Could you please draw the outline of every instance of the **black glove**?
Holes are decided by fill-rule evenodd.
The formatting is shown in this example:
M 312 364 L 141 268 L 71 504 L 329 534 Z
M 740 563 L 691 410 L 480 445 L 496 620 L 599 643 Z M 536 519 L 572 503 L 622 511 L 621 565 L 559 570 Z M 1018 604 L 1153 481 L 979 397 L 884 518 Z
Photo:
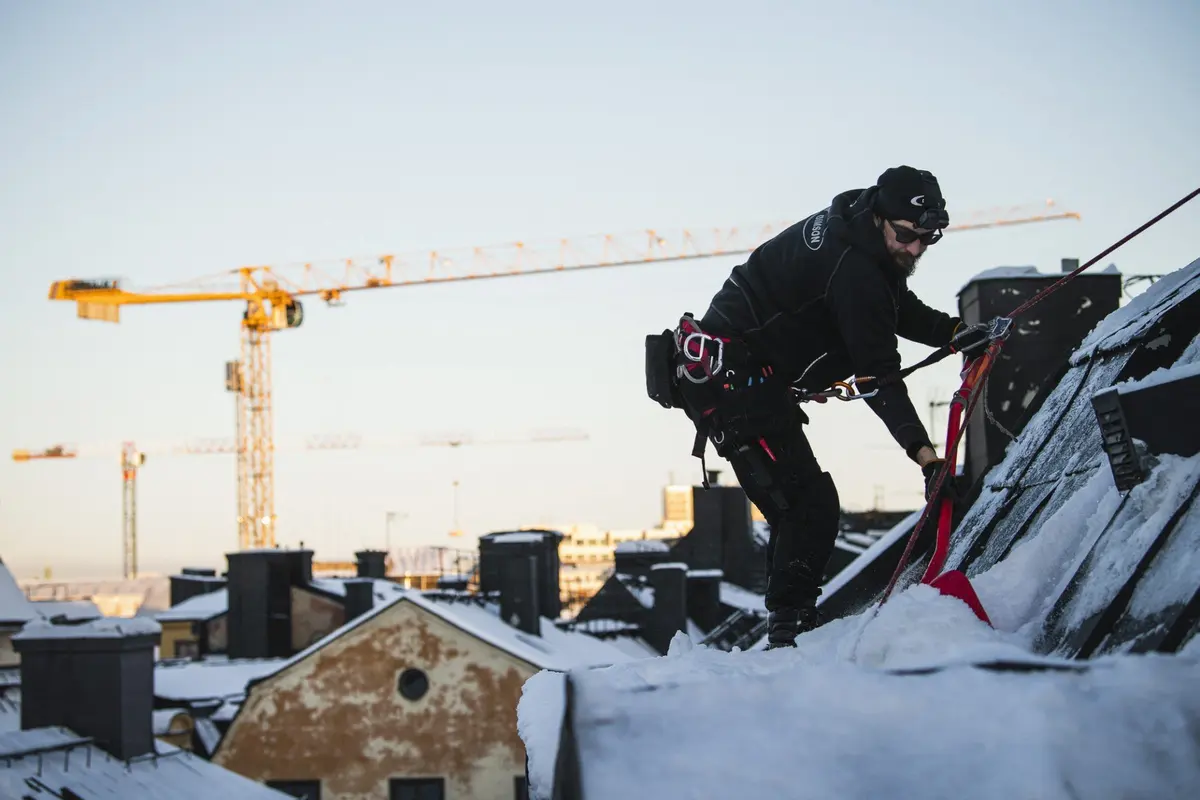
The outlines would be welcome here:
M 969 359 L 973 359 L 983 354 L 990 342 L 990 333 L 992 329 L 992 322 L 964 327 L 960 326 L 952 337 L 950 342 L 951 352 L 960 353 Z
M 939 457 L 927 462 L 922 469 L 925 480 L 925 495 L 928 503 L 931 498 L 931 494 L 939 472 L 945 463 L 945 459 Z M 960 499 L 955 475 L 952 470 L 945 475 L 938 496 L 938 501 L 947 500 L 954 502 Z

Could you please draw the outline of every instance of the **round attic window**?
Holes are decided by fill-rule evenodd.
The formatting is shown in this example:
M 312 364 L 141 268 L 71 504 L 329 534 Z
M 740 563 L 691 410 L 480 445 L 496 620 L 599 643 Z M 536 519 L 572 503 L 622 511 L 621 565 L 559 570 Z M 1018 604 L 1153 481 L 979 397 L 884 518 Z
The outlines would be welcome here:
M 405 698 L 411 701 L 416 701 L 426 694 L 430 685 L 427 674 L 422 670 L 414 668 L 407 668 L 400 675 L 398 681 L 398 691 Z

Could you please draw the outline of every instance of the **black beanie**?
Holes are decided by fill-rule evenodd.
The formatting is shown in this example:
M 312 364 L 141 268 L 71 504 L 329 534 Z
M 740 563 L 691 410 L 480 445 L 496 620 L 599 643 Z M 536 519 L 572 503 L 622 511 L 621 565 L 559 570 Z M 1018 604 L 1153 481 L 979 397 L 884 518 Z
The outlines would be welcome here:
M 936 177 L 929 171 L 916 169 L 906 165 L 886 169 L 878 178 L 877 185 L 879 190 L 875 205 L 876 212 L 885 219 L 905 220 L 919 227 L 930 229 L 945 227 L 950 222 L 945 210 L 945 202 Z

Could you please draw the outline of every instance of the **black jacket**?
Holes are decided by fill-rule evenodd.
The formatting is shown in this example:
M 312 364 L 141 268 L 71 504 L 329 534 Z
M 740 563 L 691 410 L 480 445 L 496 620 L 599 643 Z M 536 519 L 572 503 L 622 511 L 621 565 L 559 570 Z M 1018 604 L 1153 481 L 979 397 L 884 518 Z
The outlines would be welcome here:
M 896 336 L 934 347 L 948 343 L 960 319 L 928 307 L 907 288 L 906 281 L 889 266 L 882 231 L 875 225 L 870 207 L 875 189 L 849 190 L 836 196 L 829 207 L 795 224 L 758 247 L 744 263 L 735 267 L 700 322 L 704 329 L 743 340 L 783 376 L 803 389 L 820 390 L 851 375 L 883 377 L 901 369 Z M 902 381 L 883 388 L 875 397 L 865 400 L 911 458 L 921 446 L 931 442 Z

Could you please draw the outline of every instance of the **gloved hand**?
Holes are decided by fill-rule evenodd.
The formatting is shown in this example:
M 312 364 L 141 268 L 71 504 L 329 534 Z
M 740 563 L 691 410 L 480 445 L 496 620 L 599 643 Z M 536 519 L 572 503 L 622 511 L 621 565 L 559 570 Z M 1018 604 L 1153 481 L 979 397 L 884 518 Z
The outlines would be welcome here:
M 944 458 L 938 457 L 926 463 L 922 470 L 925 480 L 925 495 L 927 503 L 931 498 L 932 491 L 938 474 L 945 462 Z M 943 481 L 938 497 L 938 502 L 945 499 L 954 502 L 960 499 L 955 475 L 952 468 Z
M 983 354 L 990 342 L 989 336 L 993 324 L 989 322 L 966 327 L 960 326 L 952 337 L 950 344 L 952 352 L 964 354 L 968 359 L 973 359 Z

